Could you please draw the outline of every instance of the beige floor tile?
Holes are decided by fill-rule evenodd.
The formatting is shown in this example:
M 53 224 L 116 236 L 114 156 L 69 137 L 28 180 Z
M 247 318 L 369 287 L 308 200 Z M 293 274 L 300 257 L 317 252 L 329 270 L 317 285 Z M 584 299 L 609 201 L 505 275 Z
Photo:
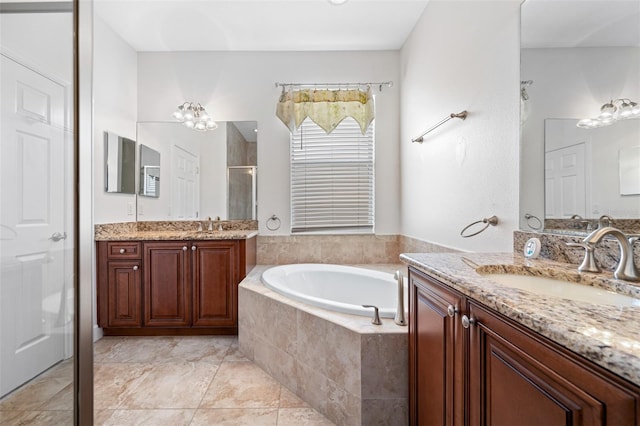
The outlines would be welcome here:
M 277 408 L 279 403 L 280 384 L 252 362 L 224 362 L 220 367 L 218 372 L 203 399 L 200 407 L 205 408 Z
M 274 408 L 266 408 L 248 409 L 198 409 L 191 424 L 193 426 L 277 426 L 278 410 Z
M 249 361 L 239 349 L 238 340 L 236 336 L 231 344 L 224 358 L 224 362 L 245 361 Z
M 195 409 L 162 409 L 158 410 L 151 409 L 147 410 L 103 410 L 95 416 L 94 421 L 95 426 L 132 426 L 136 425 L 161 426 L 185 426 L 189 425 L 195 413 Z
M 127 394 L 131 394 L 138 386 L 147 372 L 151 370 L 152 364 L 134 363 L 108 363 L 104 364 L 94 364 L 94 409 L 98 410 L 105 409 L 117 409 L 120 405 Z
M 94 355 L 94 363 L 147 363 L 162 362 L 166 361 L 171 350 L 171 344 L 174 340 L 174 337 L 168 336 L 159 336 L 157 337 L 117 338 L 113 339 L 108 337 L 109 340 L 102 345 L 98 345 L 99 350 Z M 95 343 L 101 343 L 104 338 Z
M 4 426 L 21 426 L 25 425 L 32 426 L 73 426 L 73 411 L 18 411 L 16 416 L 5 417 L 4 412 L 0 412 L 0 423 Z
M 38 410 L 42 405 L 48 401 L 72 382 L 71 378 L 47 377 L 42 376 L 18 389 L 1 400 L 0 401 L 0 410 Z
M 279 408 L 310 408 L 308 404 L 284 386 L 281 386 L 280 401 Z
M 38 408 L 41 410 L 67 410 L 69 411 L 73 410 L 73 389 L 74 385 L 70 384 L 63 389 L 42 405 Z
M 122 398 L 122 403 L 116 408 L 125 409 L 157 409 L 180 408 L 197 408 L 218 369 L 218 365 L 207 363 L 177 363 L 167 364 L 149 364 L 149 369 L 141 379 L 136 387 L 128 390 Z
M 311 408 L 281 408 L 278 412 L 278 419 L 277 426 L 335 426 L 334 423 L 329 420 L 313 409 Z
M 171 339 L 168 343 L 169 350 L 166 358 L 160 362 L 207 362 L 217 364 L 222 362 L 230 347 L 236 339 L 232 336 L 190 336 Z

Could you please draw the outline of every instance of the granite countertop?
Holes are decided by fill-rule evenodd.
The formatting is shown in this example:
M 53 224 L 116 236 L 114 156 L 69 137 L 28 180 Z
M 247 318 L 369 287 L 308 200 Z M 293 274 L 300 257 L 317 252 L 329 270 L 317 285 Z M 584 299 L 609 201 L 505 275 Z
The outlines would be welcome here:
M 542 296 L 496 283 L 476 272 L 478 265 L 486 272 L 518 272 L 533 275 L 549 275 L 557 279 L 562 279 L 611 290 L 640 299 L 640 286 L 614 279 L 611 273 L 589 274 L 578 274 L 576 265 L 541 259 L 526 259 L 520 255 L 509 253 L 418 253 L 400 255 L 402 262 L 421 270 L 471 298 L 493 309 L 605 368 L 640 386 L 640 307 L 622 307 L 581 302 L 549 296 Z
M 154 230 L 144 231 L 134 230 L 136 231 L 114 232 L 103 232 L 95 236 L 95 241 L 129 241 L 136 240 L 149 241 L 172 240 L 225 240 L 248 239 L 254 237 L 258 234 L 258 230 L 234 230 L 212 231 L 198 231 L 176 230 Z

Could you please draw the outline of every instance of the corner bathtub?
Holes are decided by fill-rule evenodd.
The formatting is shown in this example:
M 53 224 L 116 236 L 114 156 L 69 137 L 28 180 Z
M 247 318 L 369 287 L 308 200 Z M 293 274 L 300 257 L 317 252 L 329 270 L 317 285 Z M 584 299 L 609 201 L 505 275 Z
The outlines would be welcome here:
M 408 412 L 408 327 L 397 326 L 393 319 L 383 318 L 381 325 L 371 325 L 372 309 L 360 308 L 362 304 L 373 304 L 382 308 L 385 316 L 392 318 L 395 314 L 397 295 L 397 283 L 393 278 L 394 271 L 403 269 L 404 265 L 370 265 L 375 270 L 337 265 L 301 264 L 275 266 L 257 265 L 240 284 L 238 290 L 238 340 L 240 351 L 282 384 L 336 424 L 343 426 L 369 426 L 375 424 L 394 426 L 407 426 Z
M 339 265 L 325 264 L 292 264 L 273 267 L 263 272 L 262 281 L 266 287 L 289 298 L 314 306 L 338 312 L 363 316 L 371 316 L 373 310 L 361 305 L 373 305 L 379 308 L 380 318 L 394 318 L 397 307 L 397 283 L 392 274 L 362 268 Z

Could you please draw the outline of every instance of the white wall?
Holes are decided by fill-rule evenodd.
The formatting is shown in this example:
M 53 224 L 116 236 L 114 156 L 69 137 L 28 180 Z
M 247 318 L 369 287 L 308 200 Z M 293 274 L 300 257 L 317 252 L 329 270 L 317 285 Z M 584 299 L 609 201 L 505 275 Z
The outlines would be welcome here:
M 453 248 L 474 251 L 512 251 L 512 233 L 518 226 L 519 166 L 519 31 L 520 1 L 430 1 L 401 52 L 401 138 L 402 234 Z M 464 239 L 458 234 L 467 224 L 495 214 L 501 222 L 476 237 Z M 454 118 L 425 137 L 423 144 L 412 144 L 411 139 L 449 114 L 464 110 L 470 112 L 465 122 Z
M 289 131 L 275 115 L 275 107 L 280 91 L 274 87 L 274 82 L 355 82 L 399 80 L 399 52 L 379 52 L 179 52 L 163 53 L 141 52 L 138 56 L 138 120 L 143 121 L 171 121 L 171 114 L 177 106 L 185 101 L 200 102 L 216 121 L 257 120 L 260 131 L 258 138 L 258 217 L 263 235 L 288 234 L 290 226 L 289 189 Z M 376 233 L 381 234 L 394 234 L 399 232 L 399 162 L 398 143 L 399 89 L 397 84 L 392 88 L 386 88 L 377 96 L 376 115 Z M 274 213 L 283 221 L 280 230 L 276 232 L 268 231 L 265 226 L 266 221 Z
M 548 118 L 585 118 L 597 116 L 602 105 L 609 100 L 624 97 L 637 102 L 640 97 L 640 48 L 608 47 L 610 48 L 578 48 L 522 49 L 522 80 L 533 80 L 533 84 L 527 88 L 529 99 L 525 108 L 526 112 L 522 135 L 522 175 L 527 177 L 525 186 L 521 189 L 521 214 L 528 212 L 544 218 L 544 120 Z M 595 209 L 599 213 L 587 212 L 591 217 L 609 213 L 616 217 L 608 206 L 612 199 L 601 199 Z M 628 209 L 624 208 L 616 211 L 621 215 Z
M 137 53 L 107 26 L 100 18 L 96 17 L 94 23 L 94 71 L 93 75 L 94 123 L 94 158 L 93 169 L 94 189 L 93 193 L 94 207 L 94 223 L 128 222 L 136 220 L 135 211 L 136 195 L 130 194 L 106 193 L 104 187 L 104 131 L 109 131 L 136 141 L 137 101 Z M 137 146 L 135 151 L 140 152 Z

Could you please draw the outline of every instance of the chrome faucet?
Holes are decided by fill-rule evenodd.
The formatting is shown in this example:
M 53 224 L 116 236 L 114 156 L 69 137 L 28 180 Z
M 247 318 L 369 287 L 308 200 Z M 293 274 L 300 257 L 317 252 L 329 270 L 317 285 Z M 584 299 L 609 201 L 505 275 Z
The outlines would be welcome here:
M 607 222 L 607 226 L 612 226 L 612 225 L 614 221 L 612 217 L 607 215 L 602 215 L 598 220 L 598 228 L 600 228 L 604 227 L 605 220 Z
M 596 244 L 602 240 L 606 235 L 610 235 L 617 239 L 620 249 L 620 257 L 619 262 L 614 273 L 614 277 L 618 279 L 637 282 L 640 281 L 640 276 L 634 264 L 632 238 L 628 238 L 619 230 L 615 228 L 607 226 L 596 229 L 583 240 L 583 243 L 588 244 Z
M 406 326 L 407 324 L 405 317 L 404 300 L 404 283 L 403 276 L 399 270 L 394 274 L 394 277 L 397 281 L 397 307 L 396 314 L 394 320 L 396 324 L 402 326 Z

